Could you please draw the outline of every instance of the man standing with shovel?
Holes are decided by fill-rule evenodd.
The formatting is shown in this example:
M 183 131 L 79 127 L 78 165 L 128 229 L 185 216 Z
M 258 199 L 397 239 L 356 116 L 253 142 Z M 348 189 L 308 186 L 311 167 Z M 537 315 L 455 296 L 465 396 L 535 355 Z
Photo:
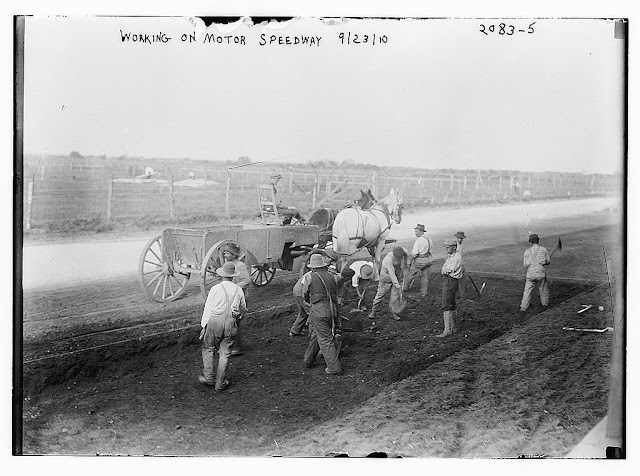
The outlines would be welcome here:
M 462 259 L 456 250 L 458 244 L 456 238 L 447 238 L 444 243 L 447 252 L 447 256 L 440 273 L 444 275 L 442 299 L 443 305 L 444 332 L 435 336 L 440 338 L 446 337 L 455 332 L 456 304 L 456 296 L 458 292 L 459 282 L 463 274 Z

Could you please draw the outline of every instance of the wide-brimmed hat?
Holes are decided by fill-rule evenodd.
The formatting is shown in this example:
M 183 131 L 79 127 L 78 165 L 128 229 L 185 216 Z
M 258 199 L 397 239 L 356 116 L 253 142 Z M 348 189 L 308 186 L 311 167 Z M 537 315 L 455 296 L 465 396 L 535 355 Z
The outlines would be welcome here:
M 418 230 L 424 232 L 426 231 L 425 226 L 422 224 L 417 224 L 415 228 L 413 229 Z
M 465 239 L 466 237 L 464 232 L 462 231 L 458 231 L 454 236 L 457 238 L 461 239 Z
M 444 242 L 444 246 L 456 246 L 457 248 L 457 240 L 454 238 L 446 238 Z
M 372 279 L 374 272 L 373 268 L 372 266 L 368 264 L 364 264 L 360 269 L 360 278 L 363 279 Z
M 321 254 L 317 253 L 311 256 L 307 265 L 308 268 L 322 268 L 327 266 L 327 264 L 324 260 Z
M 230 262 L 226 262 L 223 266 L 217 269 L 216 272 L 219 276 L 224 277 L 234 277 L 239 275 L 239 273 L 236 269 L 234 264 Z
M 236 256 L 237 257 L 241 256 L 242 253 L 239 247 L 239 246 L 234 243 L 227 243 L 227 244 L 224 249 L 224 251 L 226 251 Z

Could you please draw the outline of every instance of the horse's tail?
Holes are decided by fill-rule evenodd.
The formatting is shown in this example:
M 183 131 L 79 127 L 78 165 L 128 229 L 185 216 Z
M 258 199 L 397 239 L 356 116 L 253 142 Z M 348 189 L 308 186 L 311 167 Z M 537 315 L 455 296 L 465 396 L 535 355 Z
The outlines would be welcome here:
M 333 250 L 339 254 L 348 254 L 352 252 L 352 245 L 349 227 L 350 219 L 349 215 L 354 214 L 355 210 L 353 209 L 342 209 L 337 215 L 333 224 L 332 236 L 333 242 Z M 357 234 L 357 229 L 355 231 Z M 357 216 L 353 218 L 357 218 Z

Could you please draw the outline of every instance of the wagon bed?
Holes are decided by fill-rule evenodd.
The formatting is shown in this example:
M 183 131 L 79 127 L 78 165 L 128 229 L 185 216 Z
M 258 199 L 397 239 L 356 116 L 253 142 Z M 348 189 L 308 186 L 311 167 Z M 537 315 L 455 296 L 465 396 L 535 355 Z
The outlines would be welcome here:
M 142 287 L 151 298 L 158 302 L 173 301 L 182 295 L 191 276 L 199 275 L 201 279 L 200 288 L 205 299 L 211 286 L 219 279 L 215 271 L 224 261 L 222 254 L 224 246 L 229 243 L 235 243 L 242 252 L 240 259 L 249 267 L 253 284 L 259 287 L 268 284 L 273 278 L 277 269 L 291 270 L 295 258 L 302 255 L 310 248 L 317 245 L 319 228 L 314 225 L 293 225 L 279 226 L 259 224 L 252 225 L 240 224 L 209 227 L 177 228 L 166 228 L 161 235 L 154 238 L 145 246 L 139 262 L 139 276 Z

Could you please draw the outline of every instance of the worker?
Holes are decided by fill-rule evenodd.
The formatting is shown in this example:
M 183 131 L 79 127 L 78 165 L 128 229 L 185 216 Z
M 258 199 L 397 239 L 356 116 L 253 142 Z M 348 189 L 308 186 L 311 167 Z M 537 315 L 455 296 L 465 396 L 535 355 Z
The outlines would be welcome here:
M 305 282 L 310 278 L 311 271 L 308 271 L 298 279 L 293 289 L 293 296 L 298 308 L 298 312 L 294 321 L 289 331 L 289 337 L 301 336 L 304 334 L 303 330 L 308 320 L 310 308 L 310 304 L 304 300 L 303 289 Z
M 345 284 L 342 292 L 341 293 L 341 305 L 345 301 L 348 294 L 349 285 L 346 283 L 351 282 L 351 287 L 355 288 L 358 296 L 358 303 L 357 310 L 366 310 L 366 307 L 361 305 L 364 299 L 365 292 L 374 276 L 374 270 L 372 261 L 361 260 L 357 260 L 347 264 L 340 273 Z
M 203 374 L 199 375 L 198 379 L 201 384 L 215 386 L 216 391 L 226 390 L 230 383 L 226 376 L 229 358 L 231 354 L 231 347 L 236 336 L 238 322 L 246 311 L 246 304 L 243 291 L 240 287 L 232 282 L 239 274 L 233 263 L 228 262 L 215 271 L 223 280 L 211 288 L 208 294 L 201 321 L 202 329 L 199 338 L 202 342 Z M 219 356 L 217 372 L 214 380 L 214 355 L 216 351 Z
M 304 364 L 309 368 L 313 366 L 319 351 L 321 351 L 326 364 L 325 373 L 332 375 L 340 374 L 342 370 L 339 358 L 342 337 L 341 332 L 342 328 L 337 298 L 338 285 L 336 276 L 327 270 L 328 264 L 320 254 L 313 254 L 310 259 L 308 265 L 311 270 L 309 278 L 303 284 L 303 292 L 304 298 L 310 305 L 309 317 L 310 323 L 310 341 L 304 355 Z
M 399 300 L 402 287 L 400 280 L 402 280 L 406 265 L 407 255 L 406 251 L 400 246 L 395 246 L 390 253 L 386 254 L 381 263 L 381 267 L 377 292 L 374 298 L 371 311 L 367 318 L 371 319 L 375 319 L 377 310 L 382 300 L 387 293 L 391 291 L 389 306 L 391 317 L 395 320 L 401 320 L 400 316 L 393 312 L 392 303 Z
M 444 324 L 444 332 L 435 336 L 441 338 L 449 335 L 455 332 L 456 308 L 456 296 L 459 286 L 459 281 L 462 275 L 462 260 L 457 251 L 457 238 L 447 238 L 444 243 L 447 255 L 440 274 L 444 275 L 442 295 L 442 304 Z
M 460 257 L 462 261 L 462 267 L 463 269 L 462 276 L 459 281 L 458 297 L 462 299 L 467 299 L 466 285 L 467 287 L 467 278 L 466 271 L 464 265 L 464 255 L 463 240 L 467 237 L 463 231 L 458 231 L 454 236 L 457 241 L 457 246 L 456 250 Z
M 417 224 L 414 230 L 416 237 L 409 259 L 409 272 L 405 284 L 404 291 L 409 291 L 413 284 L 414 279 L 419 276 L 420 278 L 420 295 L 425 298 L 428 293 L 429 273 L 433 260 L 431 251 L 432 247 L 432 243 L 431 238 L 426 235 L 425 225 L 421 224 Z
M 248 268 L 244 262 L 240 259 L 243 253 L 238 245 L 232 242 L 226 244 L 223 250 L 223 257 L 225 262 L 233 263 L 238 274 L 233 279 L 234 284 L 238 285 L 243 291 L 246 300 L 248 300 L 250 295 L 249 290 L 249 286 L 251 283 L 251 277 Z M 238 331 L 231 350 L 231 356 L 238 356 L 244 353 L 241 336 L 240 328 L 238 326 Z
M 546 248 L 539 245 L 539 238 L 537 234 L 531 234 L 528 241 L 532 245 L 524 253 L 524 257 L 523 264 L 526 269 L 526 281 L 520 308 L 521 312 L 525 312 L 528 308 L 530 304 L 532 291 L 537 285 L 539 290 L 540 298 L 543 308 L 547 307 L 549 303 L 549 291 L 545 267 L 550 264 L 550 256 Z

